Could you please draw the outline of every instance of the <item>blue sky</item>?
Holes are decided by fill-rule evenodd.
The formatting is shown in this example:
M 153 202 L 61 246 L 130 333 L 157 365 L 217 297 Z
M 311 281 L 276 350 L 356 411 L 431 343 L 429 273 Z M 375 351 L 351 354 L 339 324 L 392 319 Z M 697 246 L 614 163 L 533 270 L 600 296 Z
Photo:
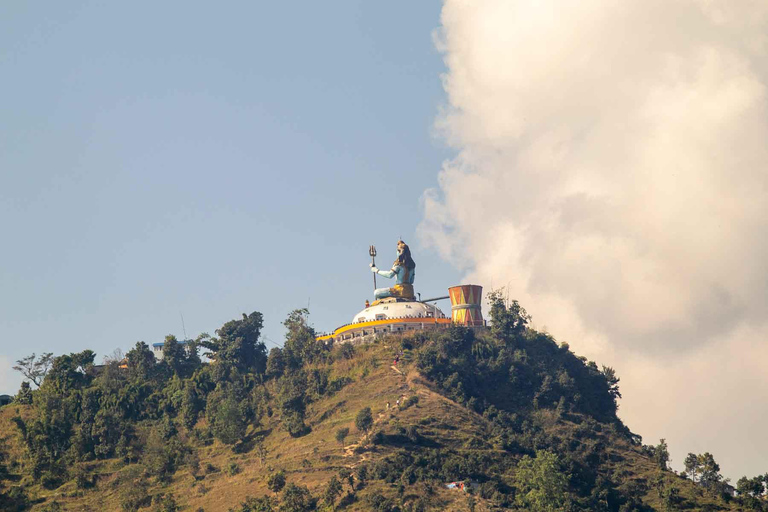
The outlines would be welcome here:
M 430 34 L 439 25 L 439 1 L 379 3 L 364 2 L 231 2 L 224 8 L 200 2 L 51 2 L 44 5 L 9 1 L 0 5 L 0 304 L 0 392 L 15 392 L 20 381 L 8 364 L 32 352 L 64 353 L 90 348 L 102 356 L 141 340 L 152 343 L 171 333 L 182 337 L 181 312 L 190 336 L 213 330 L 243 312 L 260 311 L 265 315 L 265 335 L 274 342 L 282 343 L 282 321 L 291 309 L 310 305 L 312 323 L 321 331 L 346 323 L 372 293 L 367 245 L 376 243 L 383 262 L 390 263 L 399 235 L 411 244 L 418 267 L 417 292 L 441 295 L 460 279 L 458 271 L 420 244 L 414 233 L 422 215 L 420 199 L 425 189 L 436 186 L 440 163 L 452 154 L 434 134 L 433 124 L 444 98 L 440 76 L 445 67 Z
M 423 0 L 416 2 L 228 2 L 225 6 L 196 2 L 1 2 L 0 13 L 0 393 L 16 392 L 21 378 L 9 366 L 30 352 L 95 350 L 100 356 L 172 334 L 182 336 L 181 313 L 189 336 L 211 331 L 244 312 L 262 311 L 268 347 L 282 342 L 282 321 L 290 310 L 310 304 L 311 320 L 320 332 L 349 321 L 373 292 L 366 248 L 377 243 L 381 263 L 390 263 L 400 235 L 410 244 L 418 266 L 416 291 L 437 296 L 465 278 L 487 287 L 506 283 L 539 325 L 583 355 L 615 368 L 622 379 L 622 419 L 650 442 L 666 437 L 677 469 L 687 452 L 713 452 L 729 477 L 761 473 L 768 453 L 760 427 L 768 418 L 767 344 L 766 238 L 754 235 L 768 230 L 768 44 L 768 5 L 764 2 L 595 2 L 591 10 L 553 0 L 480 2 Z M 434 133 L 436 123 L 453 146 Z

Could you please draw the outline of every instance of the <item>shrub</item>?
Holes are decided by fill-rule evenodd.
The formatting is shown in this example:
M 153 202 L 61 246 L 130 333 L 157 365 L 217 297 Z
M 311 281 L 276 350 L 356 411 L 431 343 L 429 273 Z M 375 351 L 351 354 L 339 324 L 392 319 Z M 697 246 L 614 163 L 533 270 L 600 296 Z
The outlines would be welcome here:
M 345 438 L 348 436 L 349 432 L 349 428 L 345 427 L 341 428 L 336 431 L 336 440 L 343 446 Z
M 297 411 L 285 411 L 282 417 L 282 421 L 285 428 L 289 433 L 291 437 L 298 438 L 296 437 L 301 437 L 309 433 L 311 429 L 304 421 L 304 414 Z
M 344 387 L 352 382 L 352 379 L 348 377 L 341 377 L 336 379 L 331 380 L 327 387 L 326 392 L 329 396 L 334 394 L 340 390 Z
M 400 409 L 403 410 L 407 409 L 412 406 L 417 404 L 419 401 L 419 399 L 417 395 L 413 395 L 407 399 L 401 404 Z
M 231 391 L 223 389 L 218 389 L 209 396 L 206 415 L 211 425 L 211 430 L 214 436 L 224 444 L 233 445 L 239 441 L 244 437 L 247 425 L 240 402 L 231 394 Z
M 355 475 L 356 476 L 352 477 L 357 479 L 357 488 L 360 489 L 364 486 L 368 478 L 368 471 L 367 466 L 361 465 L 357 467 Z
M 328 506 L 333 507 L 336 500 L 342 492 L 342 484 L 335 475 L 332 476 L 327 485 L 324 492 L 324 501 Z
M 395 510 L 395 506 L 394 502 L 390 499 L 385 498 L 382 494 L 376 492 L 366 497 L 366 501 L 370 507 L 370 509 L 379 512 L 391 512 Z
M 233 476 L 239 473 L 240 473 L 241 469 L 239 465 L 235 462 L 230 462 L 226 469 L 226 473 L 231 476 Z
M 286 480 L 284 471 L 279 471 L 269 476 L 267 481 L 267 485 L 270 490 L 275 493 L 279 493 L 285 486 Z
M 55 489 L 59 487 L 63 484 L 64 480 L 64 475 L 60 471 L 54 470 L 50 470 L 42 473 L 40 479 L 42 486 L 46 489 L 51 490 Z
M 357 428 L 359 432 L 367 433 L 373 425 L 373 421 L 372 412 L 370 407 L 367 407 L 358 412 L 355 422 Z
M 518 490 L 516 501 L 518 505 L 528 510 L 539 511 L 560 510 L 569 502 L 568 487 L 569 475 L 563 472 L 561 468 L 561 463 L 557 455 L 543 450 L 538 450 L 535 459 L 525 455 L 518 464 L 515 476 L 515 484 Z
M 148 493 L 148 487 L 146 481 L 141 479 L 137 480 L 129 480 L 125 481 L 119 494 L 119 501 L 122 510 L 126 512 L 133 512 L 137 511 L 141 508 L 149 505 L 151 501 L 151 497 Z
M 309 490 L 306 486 L 299 486 L 292 483 L 287 485 L 283 493 L 280 509 L 281 512 L 308 512 L 315 509 L 316 501 L 312 496 Z
M 0 504 L 7 508 L 7 510 L 20 510 L 18 511 L 26 510 L 30 505 L 29 499 L 24 489 L 20 486 L 12 486 L 6 493 L 0 492 Z
M 184 461 L 186 456 L 191 450 L 181 443 L 179 439 L 175 437 L 169 440 L 164 440 L 158 432 L 152 430 L 148 437 L 142 460 L 147 470 L 148 474 L 155 476 L 161 481 L 167 481 L 176 471 L 179 465 Z
M 352 359 L 354 356 L 355 350 L 354 346 L 350 343 L 342 343 L 339 348 L 339 357 L 348 360 Z
M 339 477 L 343 485 L 347 481 L 352 488 L 354 484 L 354 478 L 350 469 L 346 468 L 339 469 Z
M 385 436 L 381 430 L 378 430 L 371 436 L 370 441 L 375 445 L 380 445 L 384 444 L 385 440 Z
M 229 509 L 229 512 L 275 512 L 277 509 L 277 503 L 272 497 L 264 496 L 259 498 L 247 497 L 245 501 L 241 503 L 240 507 L 235 509 Z
M 176 512 L 180 510 L 180 508 L 177 504 L 174 495 L 170 493 L 162 495 L 156 496 L 154 500 L 155 506 L 154 512 Z
M 83 490 L 91 488 L 95 485 L 95 477 L 89 474 L 82 466 L 78 466 L 74 471 L 75 482 L 78 489 Z

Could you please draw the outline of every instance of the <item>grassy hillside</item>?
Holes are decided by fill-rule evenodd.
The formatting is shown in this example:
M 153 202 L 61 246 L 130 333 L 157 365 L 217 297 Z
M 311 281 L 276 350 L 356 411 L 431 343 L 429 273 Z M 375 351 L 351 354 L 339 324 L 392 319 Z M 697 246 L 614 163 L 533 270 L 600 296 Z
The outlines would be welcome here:
M 600 371 L 549 338 L 527 328 L 524 313 L 513 307 L 495 311 L 498 322 L 494 331 L 476 332 L 463 329 L 384 338 L 371 345 L 325 349 L 310 344 L 311 330 L 295 316 L 284 350 L 253 366 L 257 371 L 215 369 L 227 364 L 226 327 L 219 331 L 217 363 L 183 370 L 184 360 L 157 376 L 133 360 L 128 369 L 113 368 L 97 375 L 85 368 L 81 384 L 62 383 L 55 369 L 30 406 L 13 404 L 0 409 L 0 428 L 7 468 L 3 483 L 6 510 L 249 510 L 416 510 L 479 511 L 517 508 L 529 510 L 738 510 L 739 505 L 660 467 L 658 452 L 643 446 L 615 416 L 616 381 L 609 369 Z M 34 435 L 55 445 L 55 426 L 71 425 L 57 459 L 35 444 Z M 356 416 L 368 407 L 374 423 L 367 433 L 356 427 Z M 56 399 L 60 411 L 74 403 L 70 424 L 47 408 Z M 270 478 L 283 471 L 288 485 L 278 493 L 269 489 Z M 22 487 L 29 503 L 13 502 L 13 486 Z M 445 488 L 446 482 L 465 481 L 467 492 Z M 143 372 L 155 388 L 143 390 L 136 377 Z M 329 498 L 326 492 L 334 480 L 341 484 L 341 492 Z M 103 412 L 113 406 L 122 412 L 119 421 Z M 350 430 L 341 443 L 336 437 L 340 429 Z M 98 410 L 88 422 L 88 407 Z M 225 406 L 231 397 L 236 409 Z M 395 368 L 392 359 L 402 352 Z M 89 396 L 99 398 L 89 406 Z

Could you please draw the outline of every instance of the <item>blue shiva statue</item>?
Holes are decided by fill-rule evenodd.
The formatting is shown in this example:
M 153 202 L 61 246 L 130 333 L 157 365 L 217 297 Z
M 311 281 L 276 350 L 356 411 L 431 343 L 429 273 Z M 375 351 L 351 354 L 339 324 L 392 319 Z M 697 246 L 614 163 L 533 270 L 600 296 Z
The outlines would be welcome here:
M 397 245 L 397 257 L 394 262 L 391 270 L 380 270 L 371 263 L 371 271 L 383 277 L 391 279 L 396 276 L 396 284 L 390 288 L 379 288 L 375 290 L 374 297 L 376 300 L 389 297 L 401 298 L 411 300 L 415 299 L 413 286 L 415 275 L 415 263 L 411 256 L 410 250 L 407 244 L 400 240 Z

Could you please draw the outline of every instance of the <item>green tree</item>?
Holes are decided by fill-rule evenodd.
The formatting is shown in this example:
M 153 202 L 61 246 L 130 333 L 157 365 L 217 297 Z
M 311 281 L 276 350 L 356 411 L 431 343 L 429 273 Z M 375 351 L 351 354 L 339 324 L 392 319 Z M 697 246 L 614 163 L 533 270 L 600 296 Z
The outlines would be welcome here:
M 678 510 L 680 505 L 684 500 L 680 494 L 680 490 L 674 486 L 667 486 L 664 491 L 662 497 L 662 502 L 664 505 L 666 511 Z
M 169 335 L 165 337 L 163 348 L 163 363 L 168 366 L 173 374 L 174 375 L 182 377 L 186 375 L 187 363 L 187 356 L 185 347 L 180 343 L 174 335 Z
M 613 400 L 617 409 L 618 407 L 618 399 L 622 398 L 619 388 L 618 384 L 620 380 L 613 368 L 605 366 L 602 366 L 602 374 L 605 379 L 608 389 L 609 394 Z
M 146 469 L 147 473 L 156 477 L 162 482 L 168 482 L 172 476 L 185 459 L 190 450 L 182 444 L 175 434 L 170 436 L 158 430 L 152 430 L 148 435 L 142 453 L 142 464 Z
M 309 428 L 305 425 L 304 420 L 307 396 L 307 387 L 306 376 L 303 371 L 288 373 L 279 379 L 278 386 L 278 393 L 277 398 L 280 405 L 281 417 L 282 424 L 292 437 L 299 437 L 309 432 Z
M 32 393 L 30 385 L 28 381 L 22 381 L 19 391 L 14 400 L 15 403 L 27 405 L 32 404 Z
M 693 453 L 689 453 L 684 460 L 685 472 L 690 476 L 692 481 L 695 483 L 700 469 L 699 457 Z
M 238 509 L 230 509 L 230 512 L 275 512 L 277 504 L 274 499 L 268 496 L 264 496 L 257 498 L 249 497 L 242 503 Z
M 739 494 L 739 499 L 742 504 L 749 509 L 754 510 L 763 510 L 762 501 L 765 489 L 764 482 L 768 481 L 768 475 L 759 475 L 752 478 L 744 476 L 738 480 L 736 488 Z
M 42 383 L 53 363 L 53 353 L 43 353 L 38 357 L 34 353 L 17 361 L 13 369 L 20 372 L 25 378 L 34 383 L 36 387 L 40 387 Z
M 516 500 L 517 505 L 531 511 L 538 512 L 553 512 L 563 510 L 570 499 L 568 489 L 570 476 L 564 472 L 559 459 L 556 454 L 547 451 L 537 450 L 535 459 L 525 455 L 517 465 L 514 481 L 517 489 Z
M 142 508 L 149 506 L 151 502 L 151 497 L 148 491 L 149 487 L 145 478 L 139 473 L 138 468 L 130 468 L 120 479 L 120 488 L 118 492 L 118 500 L 124 512 L 135 512 Z
M 146 343 L 140 340 L 125 356 L 129 374 L 131 378 L 136 380 L 147 381 L 153 378 L 155 374 L 156 364 L 156 358 Z
M 31 504 L 24 488 L 20 486 L 13 486 L 5 492 L 0 491 L 0 510 L 15 511 L 23 511 L 28 510 Z
M 270 475 L 267 480 L 267 485 L 269 489 L 273 492 L 277 494 L 285 487 L 286 481 L 285 473 L 282 470 L 277 472 Z
M 112 456 L 126 428 L 123 419 L 123 413 L 116 406 L 100 407 L 95 416 L 92 428 L 92 436 L 94 440 L 94 451 L 95 455 L 101 458 L 107 458 Z
M 155 501 L 156 505 L 155 509 L 157 512 L 176 512 L 182 509 L 177 503 L 173 494 L 169 493 L 156 497 Z
M 298 309 L 291 312 L 283 323 L 287 330 L 285 340 L 283 347 L 283 354 L 285 358 L 285 363 L 288 368 L 295 370 L 301 368 L 302 366 L 315 360 L 321 349 L 321 345 L 317 343 L 315 330 L 309 325 L 308 320 L 309 311 L 306 309 Z
M 491 332 L 498 338 L 508 342 L 519 338 L 524 333 L 531 318 L 523 307 L 515 299 L 508 305 L 503 295 L 504 289 L 492 291 L 488 293 L 487 298 L 490 304 Z
M 57 358 L 52 368 L 40 389 L 36 391 L 34 403 L 36 415 L 27 421 L 18 416 L 12 419 L 20 431 L 30 459 L 33 479 L 41 481 L 45 487 L 50 488 L 58 486 L 66 475 L 66 462 L 65 457 L 72 443 L 77 411 L 77 400 L 58 391 L 57 379 L 53 378 L 58 362 L 61 358 Z M 66 356 L 61 356 L 66 360 L 71 360 Z
M 343 427 L 345 428 L 341 428 L 336 431 L 336 439 L 341 445 L 343 449 L 344 444 L 344 440 L 345 440 L 349 433 L 349 428 L 347 427 Z
M 28 510 L 30 505 L 27 494 L 22 486 L 12 486 L 8 489 L 5 484 L 6 480 L 10 479 L 10 475 L 5 464 L 7 456 L 5 449 L 5 445 L 2 439 L 0 439 L 0 510 L 7 511 L 21 511 Z
M 355 421 L 355 425 L 357 429 L 361 432 L 366 433 L 372 428 L 373 422 L 372 412 L 370 407 L 363 408 L 365 409 L 360 410 L 356 417 Z
M 208 397 L 206 412 L 206 417 L 211 427 L 211 431 L 216 438 L 225 444 L 233 445 L 243 439 L 247 429 L 247 424 L 241 402 L 238 400 L 237 393 L 233 391 L 231 387 L 220 384 Z
M 304 421 L 304 417 L 302 413 L 297 411 L 284 411 L 281 416 L 281 418 L 284 428 L 287 430 L 291 437 L 300 437 L 309 433 L 310 429 Z
M 717 486 L 722 481 L 722 477 L 720 474 L 720 466 L 716 462 L 713 456 L 708 452 L 705 453 L 698 456 L 698 461 L 700 469 L 700 484 L 706 488 L 712 488 Z
M 354 476 L 349 468 L 341 468 L 339 471 L 339 478 L 341 479 L 341 483 L 348 482 L 350 488 L 354 490 Z
M 203 401 L 199 398 L 193 382 L 188 380 L 184 384 L 183 396 L 181 404 L 180 416 L 183 424 L 188 430 L 192 430 L 197 421 L 199 413 L 201 412 Z
M 199 354 L 199 343 L 195 340 L 190 339 L 185 342 L 186 360 L 186 375 L 192 375 L 194 371 L 201 367 L 202 367 L 202 361 Z
M 261 330 L 263 326 L 263 315 L 258 312 L 253 312 L 249 315 L 243 314 L 242 319 L 229 321 L 216 331 L 218 338 L 213 338 L 204 333 L 198 337 L 197 344 L 209 350 L 205 355 L 228 367 L 235 368 L 242 374 L 253 373 L 260 375 L 264 373 L 266 365 L 266 348 L 263 342 L 259 341 Z
M 279 511 L 282 512 L 308 512 L 315 509 L 315 503 L 316 503 L 307 487 L 303 486 L 298 486 L 290 482 L 286 487 L 283 494 Z
M 668 469 L 668 463 L 670 459 L 668 448 L 664 438 L 662 438 L 657 446 L 653 450 L 653 457 L 654 461 L 660 469 L 664 471 Z
M 283 352 L 279 347 L 275 347 L 270 350 L 266 365 L 266 374 L 268 378 L 278 378 L 282 376 L 285 370 L 285 361 Z
M 89 384 L 91 380 L 87 370 L 93 365 L 95 354 L 92 350 L 85 350 L 79 353 L 73 353 L 56 357 L 49 371 L 47 372 L 45 380 L 41 388 L 46 388 L 56 393 L 64 395 L 68 395 L 71 390 L 77 389 L 81 389 Z
M 337 498 L 341 495 L 342 491 L 342 484 L 334 474 L 328 482 L 324 491 L 323 497 L 324 501 L 329 507 L 333 507 Z
M 355 477 L 358 482 L 358 488 L 365 484 L 369 477 L 367 466 L 363 465 L 357 466 Z

